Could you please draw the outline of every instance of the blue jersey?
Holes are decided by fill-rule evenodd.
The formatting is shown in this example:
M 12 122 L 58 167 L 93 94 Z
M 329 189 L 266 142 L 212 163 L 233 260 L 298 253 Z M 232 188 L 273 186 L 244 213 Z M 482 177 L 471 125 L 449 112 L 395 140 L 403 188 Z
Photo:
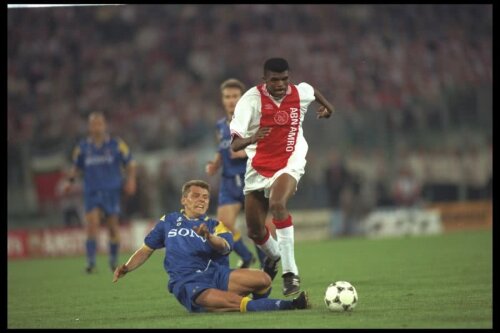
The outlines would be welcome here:
M 221 155 L 222 159 L 222 176 L 224 177 L 233 178 L 237 175 L 244 175 L 246 170 L 247 158 L 241 158 L 231 159 L 231 135 L 229 126 L 227 122 L 227 118 L 225 117 L 217 121 L 216 127 L 219 135 L 220 140 L 219 144 L 218 151 Z
M 126 143 L 119 138 L 107 138 L 99 148 L 88 138 L 81 140 L 75 148 L 73 152 L 73 164 L 83 172 L 83 179 L 84 189 L 86 193 L 104 190 L 114 190 L 121 189 L 123 181 L 122 168 L 132 161 L 132 156 Z
M 196 219 L 190 219 L 185 216 L 182 210 L 162 217 L 145 238 L 144 242 L 146 246 L 152 249 L 159 249 L 165 247 L 164 268 L 169 276 L 168 289 L 172 292 L 174 284 L 181 281 L 194 273 L 204 271 L 214 262 L 225 267 L 229 267 L 229 253 L 233 246 L 233 239 L 232 234 L 221 222 L 203 215 Z M 206 224 L 210 232 L 226 240 L 230 248 L 228 253 L 221 254 L 216 251 L 208 244 L 207 240 L 197 234 L 192 228 L 203 223 Z

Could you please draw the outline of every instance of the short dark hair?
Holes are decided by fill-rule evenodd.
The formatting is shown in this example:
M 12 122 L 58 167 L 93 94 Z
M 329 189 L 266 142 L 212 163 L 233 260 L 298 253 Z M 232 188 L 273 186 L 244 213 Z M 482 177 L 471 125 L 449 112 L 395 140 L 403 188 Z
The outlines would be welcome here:
M 268 71 L 276 72 L 277 73 L 281 73 L 290 69 L 289 68 L 288 61 L 283 58 L 269 58 L 264 64 L 264 74 Z
M 182 196 L 185 197 L 187 196 L 189 191 L 192 186 L 197 186 L 206 189 L 209 193 L 210 191 L 210 185 L 206 182 L 202 180 L 191 180 L 187 182 L 182 186 Z

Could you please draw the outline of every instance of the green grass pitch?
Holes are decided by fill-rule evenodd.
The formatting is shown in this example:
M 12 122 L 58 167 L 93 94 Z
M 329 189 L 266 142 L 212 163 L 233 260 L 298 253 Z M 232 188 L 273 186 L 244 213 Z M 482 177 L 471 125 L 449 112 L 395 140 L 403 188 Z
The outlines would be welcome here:
M 350 238 L 301 242 L 296 242 L 296 260 L 299 266 L 303 289 L 308 290 L 313 306 L 308 310 L 250 313 L 217 313 L 189 314 L 166 289 L 167 276 L 163 269 L 163 251 L 156 251 L 144 265 L 116 283 L 112 284 L 112 274 L 107 265 L 107 255 L 98 256 L 98 272 L 93 275 L 83 274 L 84 257 L 8 261 L 8 289 L 7 328 L 286 328 L 492 328 L 492 295 L 493 285 L 492 231 L 466 231 L 434 236 L 425 236 L 371 240 L 363 238 Z M 358 305 L 351 313 L 329 313 L 323 302 L 323 295 L 328 284 L 337 280 L 347 280 L 356 287 L 359 297 Z M 271 298 L 283 298 L 281 291 L 282 282 L 278 275 L 274 282 Z M 121 262 L 126 261 L 130 254 L 121 254 Z M 232 265 L 237 258 L 231 253 Z

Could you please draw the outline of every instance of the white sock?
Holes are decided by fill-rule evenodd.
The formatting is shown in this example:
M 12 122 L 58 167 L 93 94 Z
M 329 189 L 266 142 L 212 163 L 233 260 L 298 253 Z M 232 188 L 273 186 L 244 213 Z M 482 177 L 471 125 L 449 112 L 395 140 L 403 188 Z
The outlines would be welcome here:
M 271 234 L 269 234 L 269 236 L 265 243 L 258 245 L 257 246 L 269 257 L 274 261 L 275 261 L 280 258 L 280 251 L 278 242 L 275 240 Z
M 293 225 L 291 226 L 279 229 L 277 227 L 276 231 L 281 257 L 282 270 L 282 274 L 290 272 L 295 273 L 293 274 L 298 275 L 298 268 L 295 261 L 294 254 L 294 229 Z

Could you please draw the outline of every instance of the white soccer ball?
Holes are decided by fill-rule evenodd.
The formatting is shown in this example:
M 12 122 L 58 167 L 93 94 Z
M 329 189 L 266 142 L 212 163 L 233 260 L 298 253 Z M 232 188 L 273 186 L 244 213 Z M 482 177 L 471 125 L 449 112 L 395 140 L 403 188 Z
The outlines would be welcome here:
M 357 292 L 353 285 L 346 281 L 338 281 L 329 285 L 326 290 L 324 300 L 326 307 L 331 311 L 338 312 L 349 311 L 353 310 L 356 306 L 358 301 L 358 297 Z

